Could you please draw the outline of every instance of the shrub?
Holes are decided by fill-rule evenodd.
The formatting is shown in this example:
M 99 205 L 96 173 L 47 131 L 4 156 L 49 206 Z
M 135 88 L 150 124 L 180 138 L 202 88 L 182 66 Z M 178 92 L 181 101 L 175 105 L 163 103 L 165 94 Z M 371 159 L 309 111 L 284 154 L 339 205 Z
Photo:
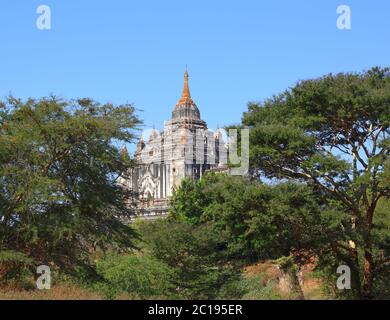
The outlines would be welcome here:
M 30 287 L 31 283 L 27 283 L 33 281 L 33 275 L 31 271 L 33 260 L 21 252 L 9 250 L 0 251 L 0 284 L 7 281 L 11 281 L 16 282 L 17 285 L 22 285 L 22 287 Z
M 172 268 L 175 272 L 174 280 L 179 294 L 181 298 L 190 299 L 213 299 L 218 298 L 223 287 L 234 281 L 240 276 L 239 265 L 229 259 L 226 243 L 226 239 L 223 233 L 218 231 L 210 224 L 204 224 L 196 226 L 181 222 L 171 222 L 164 220 L 146 223 L 141 229 L 141 233 L 147 244 L 147 249 L 152 255 Z
M 142 299 L 159 298 L 168 298 L 174 296 L 175 288 L 172 282 L 173 273 L 172 269 L 162 262 L 145 255 L 124 255 L 120 256 L 115 254 L 107 257 L 103 260 L 97 262 L 97 272 L 104 280 L 100 282 L 94 288 L 104 292 L 107 298 L 115 298 L 122 294 L 126 294 L 134 298 Z

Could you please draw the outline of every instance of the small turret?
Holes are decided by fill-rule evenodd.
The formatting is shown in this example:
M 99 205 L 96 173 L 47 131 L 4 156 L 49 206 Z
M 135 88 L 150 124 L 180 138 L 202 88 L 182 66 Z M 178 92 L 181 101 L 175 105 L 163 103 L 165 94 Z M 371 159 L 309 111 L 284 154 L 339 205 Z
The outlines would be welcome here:
M 221 129 L 218 127 L 214 134 L 215 141 L 216 140 L 223 140 L 222 133 Z
M 153 128 L 149 136 L 149 141 L 155 140 L 159 135 L 159 134 L 155 128 Z
M 145 147 L 145 143 L 143 139 L 143 137 L 141 137 L 137 144 L 137 146 L 136 153 L 137 153 L 141 152 L 144 148 Z

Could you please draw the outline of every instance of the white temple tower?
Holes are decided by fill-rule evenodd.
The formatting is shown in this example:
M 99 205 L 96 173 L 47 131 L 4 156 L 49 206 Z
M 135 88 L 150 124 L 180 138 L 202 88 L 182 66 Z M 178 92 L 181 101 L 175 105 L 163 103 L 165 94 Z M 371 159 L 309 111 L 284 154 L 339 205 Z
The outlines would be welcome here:
M 187 177 L 198 180 L 206 171 L 218 168 L 225 165 L 227 149 L 220 133 L 214 133 L 207 128 L 207 124 L 201 118 L 199 109 L 191 97 L 188 80 L 189 76 L 186 69 L 184 76 L 184 85 L 181 97 L 172 112 L 172 118 L 165 122 L 163 131 L 159 132 L 153 129 L 146 144 L 142 137 L 138 142 L 135 157 L 138 163 L 137 167 L 131 170 L 120 182 L 134 191 L 138 205 L 137 216 L 154 217 L 168 214 L 169 200 L 174 190 L 178 188 L 182 180 Z

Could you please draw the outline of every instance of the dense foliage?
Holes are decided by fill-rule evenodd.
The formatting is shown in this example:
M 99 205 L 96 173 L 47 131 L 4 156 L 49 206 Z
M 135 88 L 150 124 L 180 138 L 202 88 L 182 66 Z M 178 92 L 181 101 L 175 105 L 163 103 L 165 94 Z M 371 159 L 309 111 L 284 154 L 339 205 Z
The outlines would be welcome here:
M 160 261 L 172 268 L 175 276 L 173 279 L 179 297 L 191 299 L 204 299 L 229 298 L 232 293 L 226 288 L 232 283 L 239 280 L 240 276 L 239 266 L 229 259 L 228 253 L 226 249 L 226 237 L 223 232 L 216 231 L 211 225 L 207 224 L 196 226 L 181 222 L 171 222 L 163 220 L 162 221 L 148 222 L 142 225 L 141 232 L 143 238 L 147 245 L 147 252 Z M 235 292 L 236 298 L 239 294 Z
M 131 299 L 148 299 L 177 298 L 174 281 L 174 273 L 172 269 L 164 263 L 154 258 L 147 255 L 124 255 L 112 254 L 97 262 L 96 268 L 98 275 L 102 277 L 97 283 L 93 283 L 92 288 L 96 290 L 101 291 L 109 298 L 115 298 L 126 293 Z
M 227 246 L 232 257 L 252 261 L 256 261 L 260 259 L 274 259 L 284 255 L 289 255 L 291 251 L 295 249 L 310 248 L 313 241 L 319 241 L 332 231 L 332 226 L 328 223 L 327 216 L 330 212 L 320 207 L 312 191 L 304 185 L 288 183 L 272 186 L 262 184 L 239 177 L 230 176 L 223 174 L 208 174 L 198 181 L 185 180 L 172 197 L 170 219 L 195 224 L 212 223 L 215 230 L 220 230 L 225 233 L 228 240 Z
M 389 264 L 388 247 L 388 232 L 376 224 L 377 208 L 379 203 L 390 197 L 389 155 L 390 151 L 390 78 L 388 69 L 373 68 L 367 72 L 359 74 L 347 74 L 329 75 L 313 80 L 301 81 L 291 89 L 260 104 L 250 104 L 248 112 L 244 114 L 242 124 L 250 129 L 250 150 L 252 167 L 270 178 L 287 179 L 304 182 L 333 201 L 340 210 L 340 214 L 348 213 L 350 222 L 342 226 L 351 233 L 348 241 L 343 237 L 331 247 L 327 246 L 323 256 L 330 249 L 336 256 L 343 256 L 354 271 L 355 287 L 360 297 L 371 298 L 377 269 Z M 378 237 L 374 235 L 378 233 L 385 233 Z
M 130 215 L 132 209 L 125 205 L 130 194 L 117 183 L 117 178 L 132 165 L 129 159 L 124 159 L 115 143 L 131 142 L 133 138 L 133 131 L 139 123 L 131 105 L 116 106 L 109 104 L 102 105 L 89 99 L 66 101 L 53 97 L 36 100 L 31 99 L 24 101 L 11 97 L 0 103 L 0 251 L 8 252 L 13 255 L 16 261 L 21 261 L 21 255 L 27 259 L 32 259 L 35 265 L 43 264 L 71 269 L 75 266 L 89 264 L 91 250 L 98 248 L 116 247 L 129 248 L 132 244 L 133 230 L 121 221 Z

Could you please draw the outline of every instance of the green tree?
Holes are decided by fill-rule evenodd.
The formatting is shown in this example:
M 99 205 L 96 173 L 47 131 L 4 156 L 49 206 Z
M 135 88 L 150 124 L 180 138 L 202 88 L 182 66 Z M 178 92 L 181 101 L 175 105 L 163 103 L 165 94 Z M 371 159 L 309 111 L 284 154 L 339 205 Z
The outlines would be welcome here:
M 200 181 L 195 181 L 190 178 L 185 178 L 181 183 L 178 189 L 174 193 L 171 200 L 170 205 L 170 220 L 179 220 L 187 222 L 191 224 L 195 224 L 199 223 L 205 206 L 208 202 L 208 197 L 204 193 L 202 187 L 206 186 L 204 183 L 205 179 L 201 179 Z
M 380 200 L 390 196 L 390 182 L 388 169 L 390 144 L 390 78 L 388 69 L 374 68 L 366 72 L 329 75 L 314 80 L 302 81 L 291 89 L 260 104 L 250 104 L 248 112 L 244 114 L 242 125 L 251 129 L 250 136 L 251 167 L 262 171 L 268 178 L 289 179 L 305 182 L 330 200 L 349 216 L 349 225 L 342 224 L 342 230 L 351 230 L 351 238 L 332 243 L 333 249 L 353 261 L 356 271 L 353 277 L 358 278 L 360 297 L 372 298 L 374 277 L 376 268 L 389 262 L 389 256 L 377 251 L 381 244 L 375 242 L 379 239 L 373 236 L 377 206 Z
M 182 298 L 193 299 L 211 299 L 220 298 L 225 287 L 240 278 L 239 266 L 229 261 L 229 256 L 226 247 L 226 238 L 222 232 L 218 232 L 209 224 L 203 224 L 195 226 L 184 222 L 172 222 L 165 220 L 149 222 L 143 224 L 140 228 L 140 232 L 147 245 L 147 250 L 156 258 L 170 267 L 174 272 L 173 282 L 177 290 L 177 294 Z
M 130 105 L 101 104 L 89 99 L 67 101 L 54 97 L 25 101 L 10 97 L 0 104 L 0 250 L 21 252 L 39 264 L 57 265 L 63 268 L 71 268 L 76 265 L 88 265 L 91 249 L 111 247 L 125 248 L 132 245 L 133 230 L 123 222 L 131 213 L 131 209 L 126 206 L 126 201 L 130 195 L 117 181 L 118 177 L 133 164 L 130 160 L 122 156 L 115 144 L 133 141 L 133 131 L 140 122 L 136 116 L 134 108 Z
M 171 201 L 171 210 L 169 219 L 194 224 L 212 223 L 214 229 L 225 234 L 226 238 L 228 251 L 231 258 L 253 261 L 268 259 L 274 259 L 288 255 L 293 251 L 302 251 L 313 247 L 312 243 L 321 241 L 329 235 L 334 235 L 335 231 L 328 218 L 331 213 L 325 202 L 321 205 L 313 191 L 305 185 L 293 183 L 283 183 L 272 186 L 253 181 L 241 177 L 210 173 L 205 175 L 198 181 L 184 181 L 174 194 Z

